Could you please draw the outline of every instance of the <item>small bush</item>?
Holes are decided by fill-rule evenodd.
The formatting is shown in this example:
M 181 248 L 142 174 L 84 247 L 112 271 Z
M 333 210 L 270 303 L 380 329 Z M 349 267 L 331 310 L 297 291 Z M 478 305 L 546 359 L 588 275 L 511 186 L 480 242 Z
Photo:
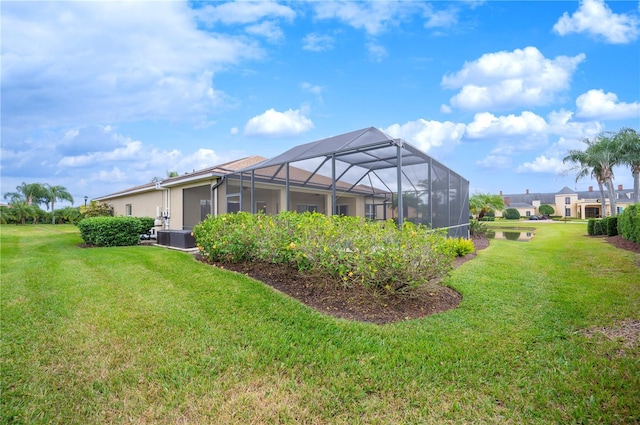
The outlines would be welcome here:
M 589 218 L 587 224 L 587 231 L 588 235 L 593 236 L 595 235 L 595 224 L 597 220 L 593 218 Z
M 451 238 L 447 239 L 446 243 L 450 246 L 450 248 L 458 257 L 462 257 L 475 251 L 475 246 L 472 240 L 467 239 L 459 237 L 461 238 Z
M 487 226 L 477 220 L 470 220 L 469 225 L 470 235 L 475 236 L 480 236 L 484 235 L 487 231 Z
M 141 233 L 147 233 L 153 224 L 153 219 L 151 219 L 151 226 L 147 227 L 148 222 L 147 218 L 142 219 L 135 217 L 116 217 L 102 216 L 100 217 L 91 217 L 83 219 L 77 224 L 82 238 L 86 244 L 105 247 L 114 246 L 128 246 L 135 245 L 139 242 Z M 140 232 L 145 228 L 146 232 Z
M 626 207 L 618 217 L 618 232 L 623 238 L 640 244 L 640 204 L 633 204 Z
M 521 216 L 518 210 L 514 208 L 507 208 L 504 212 L 504 218 L 508 220 L 519 220 Z
M 599 236 L 607 234 L 606 233 L 606 225 L 604 219 L 596 219 L 594 225 L 594 231 L 593 235 L 595 236 Z

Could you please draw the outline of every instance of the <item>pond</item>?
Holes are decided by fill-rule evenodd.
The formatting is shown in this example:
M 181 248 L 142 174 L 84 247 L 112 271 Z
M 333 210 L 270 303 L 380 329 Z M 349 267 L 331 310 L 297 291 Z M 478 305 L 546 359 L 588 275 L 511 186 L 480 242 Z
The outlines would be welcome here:
M 490 239 L 500 239 L 525 242 L 531 240 L 535 234 L 534 229 L 526 228 L 528 229 L 508 228 L 491 228 L 486 231 L 486 237 Z

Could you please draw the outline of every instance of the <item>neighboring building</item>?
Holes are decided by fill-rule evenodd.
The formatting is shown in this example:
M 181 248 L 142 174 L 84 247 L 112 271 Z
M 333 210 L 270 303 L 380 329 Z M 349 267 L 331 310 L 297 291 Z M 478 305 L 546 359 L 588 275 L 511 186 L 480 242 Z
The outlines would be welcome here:
M 507 208 L 516 208 L 522 217 L 527 217 L 539 214 L 539 206 L 547 204 L 554 208 L 554 215 L 558 216 L 585 219 L 603 217 L 602 206 L 599 192 L 590 186 L 588 191 L 575 191 L 566 186 L 556 193 L 532 193 L 527 189 L 524 194 L 504 194 L 500 192 Z M 621 212 L 627 206 L 633 203 L 633 190 L 625 190 L 622 185 L 618 185 L 616 193 L 616 201 L 617 213 Z M 609 198 L 605 198 L 607 215 L 610 215 L 610 205 Z M 502 212 L 496 212 L 497 217 L 502 216 Z M 608 194 L 605 189 L 605 197 Z
M 189 230 L 208 216 L 241 211 L 276 214 L 282 211 L 316 211 L 327 215 L 336 214 L 358 216 L 382 220 L 394 217 L 398 222 L 410 221 L 428 224 L 433 227 L 447 228 L 452 236 L 468 236 L 468 181 L 456 173 L 400 139 L 393 139 L 376 128 L 367 128 L 297 146 L 270 160 L 257 156 L 252 156 L 194 172 L 95 198 L 112 206 L 116 215 L 144 216 L 155 217 L 158 228 L 177 230 Z

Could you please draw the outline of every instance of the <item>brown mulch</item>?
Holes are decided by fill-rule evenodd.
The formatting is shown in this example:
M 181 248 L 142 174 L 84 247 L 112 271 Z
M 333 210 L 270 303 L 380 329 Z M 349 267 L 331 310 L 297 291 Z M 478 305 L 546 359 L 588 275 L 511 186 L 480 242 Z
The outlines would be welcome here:
M 265 263 L 248 262 L 235 264 L 212 264 L 218 267 L 244 274 L 261 281 L 280 291 L 321 312 L 337 317 L 351 320 L 381 324 L 414 319 L 456 308 L 462 299 L 461 294 L 451 288 L 434 283 L 420 288 L 408 294 L 396 295 L 373 294 L 370 290 L 356 285 L 350 288 L 346 288 L 320 277 L 302 273 L 293 268 Z M 474 239 L 476 252 L 457 259 L 454 267 L 458 267 L 465 262 L 475 258 L 477 251 L 485 248 L 490 244 L 487 238 Z
M 606 237 L 605 240 L 609 243 L 620 249 L 624 249 L 633 252 L 640 253 L 640 244 L 624 239 L 622 236 L 618 235 L 616 236 Z

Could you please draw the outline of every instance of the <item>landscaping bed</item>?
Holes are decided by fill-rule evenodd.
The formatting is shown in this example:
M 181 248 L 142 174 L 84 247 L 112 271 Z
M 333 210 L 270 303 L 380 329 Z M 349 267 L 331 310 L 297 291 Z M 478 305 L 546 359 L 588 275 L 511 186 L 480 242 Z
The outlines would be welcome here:
M 362 286 L 357 285 L 347 288 L 321 277 L 303 273 L 294 268 L 276 264 L 260 262 L 244 262 L 242 263 L 213 263 L 215 266 L 244 274 L 263 282 L 276 289 L 323 313 L 346 319 L 381 324 L 414 319 L 456 308 L 462 299 L 461 295 L 451 288 L 435 284 L 426 285 L 407 294 L 397 295 L 377 294 Z M 490 244 L 487 238 L 478 238 L 473 240 L 477 251 L 485 248 Z M 457 267 L 477 256 L 475 252 L 455 259 L 455 266 Z

